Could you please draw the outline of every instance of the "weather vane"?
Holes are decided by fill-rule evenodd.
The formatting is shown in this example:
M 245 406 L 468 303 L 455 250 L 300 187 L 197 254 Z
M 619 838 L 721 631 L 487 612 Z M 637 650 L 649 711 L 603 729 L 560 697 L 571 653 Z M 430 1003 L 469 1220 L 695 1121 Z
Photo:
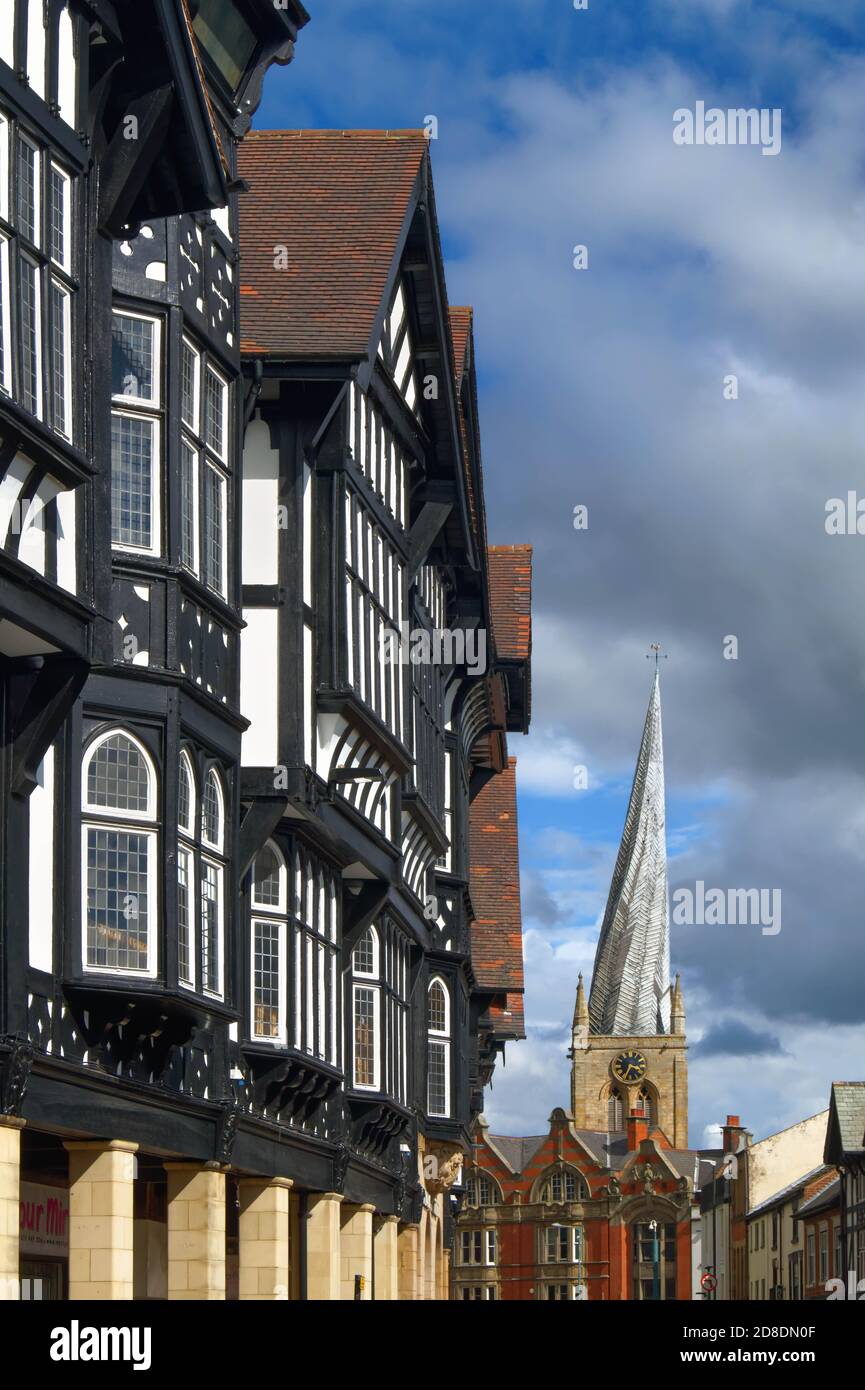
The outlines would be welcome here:
M 651 643 L 650 650 L 646 655 L 646 659 L 650 659 L 654 656 L 657 671 L 659 668 L 659 663 L 660 659 L 669 659 L 667 654 L 662 652 L 660 644 L 656 643 Z

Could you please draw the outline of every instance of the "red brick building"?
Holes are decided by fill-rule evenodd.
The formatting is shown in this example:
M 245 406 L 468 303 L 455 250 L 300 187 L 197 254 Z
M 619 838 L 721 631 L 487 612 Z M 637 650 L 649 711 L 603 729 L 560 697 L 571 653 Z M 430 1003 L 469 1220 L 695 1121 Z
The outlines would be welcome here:
M 718 1152 L 672 1149 L 664 1133 L 639 1113 L 630 1115 L 624 1133 L 576 1130 L 564 1110 L 554 1110 L 547 1135 L 525 1138 L 492 1135 L 481 1120 L 471 1162 L 464 1175 L 464 1202 L 458 1223 L 453 1289 L 457 1299 L 554 1300 L 691 1299 L 699 1255 L 693 1254 L 699 1231 L 698 1190 Z
M 802 1286 L 804 1299 L 827 1299 L 827 1282 L 834 1279 L 843 1280 L 845 1295 L 847 1290 L 847 1271 L 843 1268 L 842 1249 L 842 1228 L 840 1194 L 840 1178 L 832 1171 L 807 1187 L 795 1216 L 802 1226 Z

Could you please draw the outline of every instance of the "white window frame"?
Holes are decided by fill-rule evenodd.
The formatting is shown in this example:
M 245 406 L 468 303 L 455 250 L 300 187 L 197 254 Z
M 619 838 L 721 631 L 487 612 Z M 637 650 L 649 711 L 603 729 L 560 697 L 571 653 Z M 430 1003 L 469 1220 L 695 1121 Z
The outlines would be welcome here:
M 192 564 L 188 564 L 183 558 L 183 522 L 182 499 L 182 471 L 180 479 L 181 494 L 180 523 L 181 527 L 180 544 L 180 564 L 184 570 L 198 578 L 201 572 L 200 553 L 200 512 L 199 489 L 200 485 L 199 468 L 199 450 L 184 432 L 181 436 L 181 471 L 183 467 L 183 450 L 188 448 L 192 459 L 192 475 L 193 547 Z
M 250 1036 L 257 1042 L 278 1047 L 285 1047 L 287 1032 L 286 995 L 287 939 L 287 922 L 283 919 L 265 916 L 261 911 L 254 911 L 251 918 L 250 947 Z M 264 1034 L 256 1030 L 255 1024 L 257 1003 L 256 994 L 255 965 L 256 929 L 260 926 L 277 929 L 277 1031 L 275 1035 Z
M 40 265 L 27 250 L 19 245 L 18 256 L 18 290 L 19 328 L 20 324 L 21 294 L 20 273 L 21 262 L 26 262 L 34 271 L 36 366 L 35 373 L 36 395 L 36 408 L 33 414 L 39 420 L 44 420 L 43 342 L 44 318 L 42 296 L 42 273 Z M 23 338 L 20 337 L 18 346 L 23 350 Z M 21 404 L 29 413 L 29 408 L 22 400 Z M 18 386 L 23 387 L 23 379 Z
M 199 564 L 199 575 L 206 588 L 224 599 L 227 594 L 228 550 L 227 508 L 227 478 L 221 467 L 220 469 L 205 452 L 204 468 L 215 476 L 219 487 L 219 530 L 221 542 L 220 573 L 218 577 L 219 587 L 214 587 L 205 571 L 206 566 L 204 562 L 207 550 L 208 535 L 202 537 L 206 553 L 201 558 Z M 208 480 L 205 472 L 204 486 L 207 487 Z
M 452 1099 L 451 1094 L 451 1005 L 450 990 L 441 975 L 436 975 L 429 982 L 427 993 L 427 1031 L 428 1051 L 427 1112 L 431 1117 L 442 1118 L 449 1118 L 451 1114 Z M 441 1047 L 444 1053 L 445 1101 L 443 1110 L 433 1110 L 430 1103 L 429 1070 L 429 1059 L 434 1044 Z M 444 997 L 445 1026 L 443 1030 L 435 1029 L 429 1026 L 429 998 L 436 985 L 442 990 Z
M 87 815 L 91 814 L 113 819 L 141 822 L 157 821 L 156 771 L 151 756 L 139 738 L 122 726 L 115 725 L 101 732 L 88 746 L 81 764 L 82 788 L 82 812 Z M 148 774 L 148 803 L 146 812 L 125 810 L 121 808 L 101 806 L 90 802 L 87 795 L 88 780 L 90 763 L 100 747 L 111 738 L 117 736 L 123 737 L 133 744 L 144 760 Z
M 188 752 L 185 748 L 180 751 L 178 778 L 179 784 L 180 768 L 185 769 L 189 785 L 189 821 L 185 824 L 180 821 L 179 802 L 178 798 L 178 856 L 185 856 L 188 864 L 187 891 L 189 901 L 187 930 L 188 934 L 188 954 L 191 978 L 185 979 L 181 976 L 178 950 L 178 982 L 182 988 L 194 991 L 196 987 L 197 971 L 197 930 L 199 922 L 198 891 L 195 844 L 196 819 L 198 804 L 197 783 L 193 766 Z
M 255 1041 L 279 1047 L 285 1046 L 287 1041 L 288 955 L 288 867 L 282 851 L 274 841 L 268 840 L 259 853 L 268 850 L 276 856 L 278 875 L 278 900 L 276 904 L 257 901 L 255 887 L 255 860 L 250 883 L 251 921 L 249 945 L 250 949 L 250 1035 Z M 271 1036 L 257 1032 L 255 1025 L 256 1006 L 255 959 L 256 928 L 260 925 L 276 926 L 278 930 L 278 960 L 277 1035 Z
M 162 523 L 161 512 L 161 446 L 160 423 L 158 416 L 141 411 L 113 409 L 111 413 L 112 417 L 127 418 L 146 422 L 151 426 L 153 443 L 151 467 L 151 543 L 148 547 L 112 540 L 112 549 L 127 553 L 160 556 L 162 551 L 161 538 Z
M 187 336 L 183 334 L 181 353 L 181 422 L 184 427 L 198 437 L 201 423 L 201 351 Z M 182 412 L 182 353 L 185 348 L 193 355 L 193 417 L 191 421 L 184 419 Z
M 55 399 L 54 380 L 54 357 L 52 340 L 50 357 L 51 367 L 50 389 L 51 395 L 51 420 L 54 430 L 68 440 L 72 440 L 72 392 L 73 388 L 72 373 L 72 326 L 71 295 L 69 290 L 56 276 L 52 276 L 50 281 L 51 289 L 61 295 L 63 306 L 64 360 L 63 365 L 64 383 L 64 419 L 60 425 L 54 417 L 54 403 Z
M 221 855 L 223 851 L 225 836 L 225 796 L 221 777 L 215 768 L 211 766 L 207 770 L 203 781 L 202 792 L 201 837 L 202 846 Z M 217 789 L 219 805 L 219 835 L 218 840 L 210 840 L 205 833 L 204 806 L 208 786 L 212 779 Z
M 371 970 L 361 970 L 356 963 L 356 950 L 361 941 L 356 943 L 352 953 L 352 973 L 357 979 L 379 981 L 381 968 L 380 957 L 380 940 L 378 930 L 372 924 L 366 930 L 360 940 L 371 937 L 373 945 L 373 964 Z
M 159 840 L 158 831 L 124 821 L 107 819 L 99 822 L 87 821 L 82 824 L 82 904 L 81 965 L 85 974 L 127 978 L 155 978 L 157 973 L 157 937 L 159 928 L 158 881 L 158 868 Z M 147 891 L 151 909 L 148 925 L 147 966 L 141 969 L 93 965 L 87 961 L 87 941 L 89 898 L 88 867 L 88 838 L 91 831 L 102 831 L 139 834 L 148 840 Z
M 0 315 L 0 335 L 2 335 L 4 368 L 0 380 L 0 389 L 11 396 L 13 377 L 12 372 L 15 347 L 11 330 L 11 286 L 9 268 L 10 264 L 9 251 L 9 239 L 0 232 L 0 299 L 2 299 L 2 315 Z
M 459 1264 L 464 1267 L 495 1267 L 497 1246 L 495 1228 L 472 1228 L 460 1231 L 459 1254 Z M 480 1236 L 481 1258 L 475 1258 L 475 1253 L 478 1243 L 477 1236 Z M 466 1258 L 466 1249 L 467 1243 L 469 1247 L 469 1258 Z M 470 1237 L 468 1243 L 466 1237 Z
M 184 978 L 180 969 L 178 948 L 178 982 L 181 988 L 194 991 L 196 986 L 196 925 L 199 921 L 198 910 L 197 878 L 194 845 L 180 838 L 178 845 L 178 866 L 182 857 L 187 863 L 187 893 L 188 899 L 187 946 L 190 979 Z M 179 939 L 179 920 L 178 922 L 178 941 Z
M 229 441 L 228 381 L 213 365 L 210 358 L 205 362 L 200 384 L 202 395 L 201 405 L 202 409 L 201 423 L 202 431 L 202 441 L 207 451 L 225 465 L 228 459 Z M 221 451 L 212 445 L 208 437 L 207 392 L 207 377 L 211 375 L 221 388 L 222 446 Z
M 101 732 L 88 746 L 81 763 L 82 793 L 81 859 L 82 865 L 82 902 L 80 944 L 81 967 L 84 973 L 127 978 L 154 978 L 157 973 L 157 943 L 161 917 L 158 895 L 159 876 L 158 871 L 159 837 L 156 825 L 158 798 L 157 775 L 152 758 L 139 739 L 123 726 L 114 726 Z M 89 904 L 88 849 L 90 832 L 100 830 L 139 834 L 146 838 L 148 844 L 147 891 L 150 906 L 147 947 L 147 966 L 141 969 L 92 965 L 87 960 L 87 940 Z M 90 763 L 98 750 L 108 739 L 117 736 L 127 739 L 142 756 L 148 773 L 148 797 L 146 811 L 129 811 L 113 806 L 101 806 L 90 802 L 87 793 Z
M 34 235 L 29 243 L 41 251 L 42 189 L 41 185 L 42 169 L 41 149 L 34 139 L 19 128 L 17 132 L 14 152 L 15 162 L 16 203 L 14 211 L 15 215 L 10 219 L 20 237 L 25 235 L 18 223 L 18 206 L 17 202 L 18 180 L 17 158 L 19 141 L 30 148 L 34 155 Z
M 12 221 L 9 217 L 9 163 L 10 141 L 10 128 L 9 119 L 4 111 L 0 111 L 0 216 L 7 221 Z
M 67 274 L 70 274 L 72 261 L 71 252 L 72 224 L 72 180 L 70 175 L 55 159 L 49 159 L 49 190 L 51 186 L 51 174 L 59 175 L 64 187 L 62 215 L 64 260 L 57 260 L 54 255 L 50 243 L 50 225 L 49 228 L 49 246 L 46 247 L 51 264 L 58 267 Z M 53 219 L 53 200 L 51 214 Z
M 209 998 L 223 999 L 225 995 L 224 955 L 225 935 L 225 872 L 224 865 L 210 855 L 203 852 L 200 857 L 199 883 L 198 945 L 201 951 L 202 967 L 201 993 Z M 205 878 L 205 868 L 215 869 L 216 880 L 217 926 L 217 989 L 207 985 L 204 978 L 204 905 L 206 901 L 202 886 Z
M 151 398 L 112 392 L 112 402 L 125 406 L 137 406 L 148 412 L 157 412 L 161 407 L 162 331 L 162 319 L 153 315 L 144 314 L 116 304 L 112 307 L 112 326 L 115 318 L 127 318 L 150 324 L 153 329 L 153 352 L 152 381 L 154 394 Z
M 360 976 L 353 982 L 352 993 L 352 1077 L 353 1088 L 360 1091 L 379 1092 L 381 1088 L 381 1059 L 382 1041 L 381 1018 L 381 988 L 368 976 Z M 373 1082 L 360 1082 L 357 1078 L 357 1044 L 356 1033 L 357 1011 L 357 998 L 359 989 L 372 995 L 373 1013 Z
M 551 1223 L 544 1228 L 543 1262 L 547 1264 L 568 1265 L 577 1265 L 582 1263 L 579 1257 L 581 1246 L 580 1226 L 576 1225 Z M 566 1252 L 564 1258 L 560 1252 L 563 1236 L 566 1247 Z M 551 1255 L 551 1249 L 555 1245 L 555 1251 Z

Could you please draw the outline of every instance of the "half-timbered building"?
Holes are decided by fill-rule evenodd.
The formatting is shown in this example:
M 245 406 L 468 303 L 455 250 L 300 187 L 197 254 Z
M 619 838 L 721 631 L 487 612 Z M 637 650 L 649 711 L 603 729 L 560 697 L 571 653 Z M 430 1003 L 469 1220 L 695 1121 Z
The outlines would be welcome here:
M 448 309 L 427 145 L 422 135 L 245 136 L 269 65 L 288 61 L 306 13 L 296 0 L 160 0 L 116 8 L 97 0 L 19 0 L 0 22 L 0 477 L 5 532 L 0 561 L 0 644 L 3 654 L 2 951 L 0 963 L 0 1265 L 3 1296 L 38 1298 L 416 1298 L 446 1296 L 452 1187 L 497 1053 L 521 1032 L 519 940 L 511 929 L 504 970 L 470 887 L 469 805 L 495 777 L 514 778 L 505 735 L 529 726 L 530 552 L 502 579 L 486 537 L 471 311 Z
M 523 551 L 523 615 L 516 652 L 496 646 L 483 500 L 471 310 L 448 308 L 426 138 L 419 132 L 260 132 L 244 143 L 239 167 L 249 186 L 242 242 L 242 346 L 249 382 L 244 462 L 242 691 L 249 727 L 243 735 L 241 858 L 246 971 L 238 1065 L 245 1079 L 249 1114 L 287 1126 L 299 1145 L 292 1169 L 308 1218 L 351 1232 L 356 1270 L 399 1264 L 405 1297 L 444 1296 L 450 1240 L 449 1186 L 455 1181 L 499 1039 L 488 1017 L 502 993 L 486 981 L 477 956 L 481 927 L 469 887 L 469 807 L 488 779 L 508 775 L 506 731 L 528 727 L 530 556 Z M 341 1275 L 335 1259 L 320 1261 L 309 1285 L 335 1297 Z

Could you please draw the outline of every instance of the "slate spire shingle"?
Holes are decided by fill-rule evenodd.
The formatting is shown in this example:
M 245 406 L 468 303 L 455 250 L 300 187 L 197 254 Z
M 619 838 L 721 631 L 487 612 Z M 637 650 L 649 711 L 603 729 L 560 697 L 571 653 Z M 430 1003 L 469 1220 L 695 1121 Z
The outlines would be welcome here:
M 655 673 L 627 815 L 596 953 L 589 1006 L 592 1033 L 604 1035 L 646 1035 L 670 1032 L 669 945 L 665 829 L 665 800 L 662 731 L 659 676 Z

